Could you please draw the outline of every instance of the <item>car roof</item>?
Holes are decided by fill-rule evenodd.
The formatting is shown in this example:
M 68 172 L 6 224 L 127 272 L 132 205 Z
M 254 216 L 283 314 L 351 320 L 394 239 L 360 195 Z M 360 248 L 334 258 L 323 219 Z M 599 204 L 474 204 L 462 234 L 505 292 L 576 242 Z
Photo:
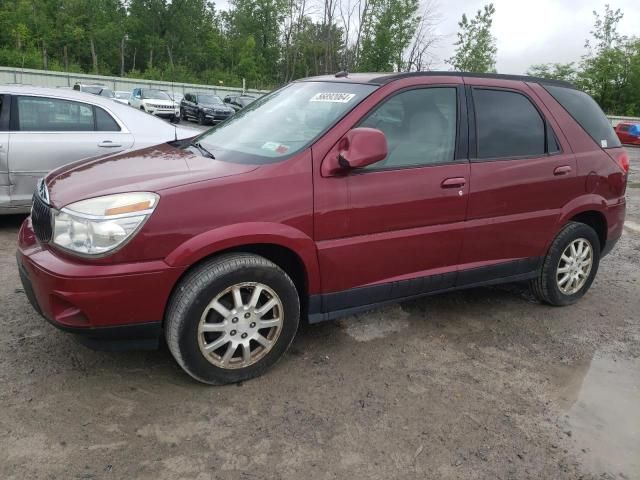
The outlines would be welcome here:
M 325 75 L 305 78 L 297 81 L 320 81 L 350 83 L 363 83 L 376 85 L 380 86 L 404 78 L 436 76 L 446 76 L 476 78 L 483 78 L 501 80 L 511 80 L 561 86 L 569 88 L 576 88 L 568 81 L 546 79 L 532 76 L 466 72 L 450 71 L 426 71 L 424 72 L 375 73 L 355 73 L 339 72 L 333 75 Z
M 76 90 L 59 88 L 53 88 L 33 86 L 17 85 L 0 85 L 0 93 L 14 95 L 29 95 L 44 96 L 61 99 L 82 101 L 110 108 L 115 104 L 112 99 L 89 93 Z

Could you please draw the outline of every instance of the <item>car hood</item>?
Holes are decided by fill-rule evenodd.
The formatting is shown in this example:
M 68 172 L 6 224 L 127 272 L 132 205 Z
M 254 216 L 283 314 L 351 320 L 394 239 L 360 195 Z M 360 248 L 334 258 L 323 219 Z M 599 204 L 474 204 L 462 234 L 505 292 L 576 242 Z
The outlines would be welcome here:
M 165 143 L 140 150 L 90 158 L 69 164 L 52 171 L 46 178 L 51 206 L 59 208 L 84 199 L 110 194 L 137 191 L 157 191 L 194 182 L 216 179 L 249 172 L 255 170 L 258 166 L 225 162 L 204 157 Z
M 206 108 L 214 109 L 222 111 L 229 111 L 234 110 L 230 107 L 219 103 L 200 103 L 199 106 Z

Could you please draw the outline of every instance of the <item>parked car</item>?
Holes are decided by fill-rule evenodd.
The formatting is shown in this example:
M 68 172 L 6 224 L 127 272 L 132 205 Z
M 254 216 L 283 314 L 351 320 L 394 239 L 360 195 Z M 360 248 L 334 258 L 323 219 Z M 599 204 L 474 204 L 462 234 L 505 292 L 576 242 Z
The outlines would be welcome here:
M 238 112 L 233 118 L 191 140 L 69 165 L 50 173 L 38 186 L 31 215 L 20 228 L 18 259 L 24 290 L 36 310 L 53 324 L 93 342 L 138 339 L 138 346 L 156 346 L 162 333 L 178 364 L 195 379 L 210 384 L 237 382 L 262 374 L 282 356 L 292 341 L 303 315 L 311 324 L 367 310 L 389 302 L 477 286 L 529 280 L 539 301 L 557 306 L 574 304 L 590 289 L 602 257 L 612 250 L 623 230 L 629 159 L 601 110 L 589 96 L 564 82 L 517 76 L 424 72 L 389 74 L 361 74 L 319 77 L 293 82 Z
M 634 145 L 640 145 L 640 123 L 622 122 L 615 127 L 615 131 L 621 143 L 625 144 Z
M 168 119 L 174 123 L 180 122 L 180 111 L 179 107 L 166 92 L 157 89 L 141 88 L 134 88 L 128 103 L 133 107 L 159 117 Z
M 115 97 L 112 99 L 117 102 L 125 105 L 129 105 L 130 97 L 131 97 L 131 93 L 127 91 L 115 91 Z
M 178 129 L 159 120 L 103 97 L 69 90 L 14 86 L 0 86 L 0 214 L 28 212 L 37 180 L 51 170 L 64 164 L 95 155 L 145 147 L 180 138 L 193 137 L 197 132 L 193 129 Z
M 103 85 L 99 84 L 87 84 L 75 83 L 73 89 L 74 90 L 79 91 L 96 95 L 101 96 L 108 98 L 115 99 L 115 93 L 111 89 L 107 88 Z
M 253 96 L 247 95 L 233 95 L 224 97 L 224 102 L 232 107 L 236 112 L 247 106 L 251 103 L 257 99 Z
M 198 121 L 199 124 L 204 125 L 210 123 L 218 123 L 228 118 L 234 114 L 235 110 L 229 106 L 225 105 L 223 101 L 216 95 L 209 93 L 186 93 L 180 104 L 180 115 L 183 120 L 187 120 L 192 119 Z

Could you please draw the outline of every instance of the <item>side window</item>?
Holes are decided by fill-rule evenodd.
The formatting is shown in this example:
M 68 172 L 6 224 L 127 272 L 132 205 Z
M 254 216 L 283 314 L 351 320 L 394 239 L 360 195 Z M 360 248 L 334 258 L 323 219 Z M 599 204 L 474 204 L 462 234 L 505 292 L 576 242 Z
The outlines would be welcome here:
M 106 111 L 99 107 L 95 107 L 96 123 L 96 131 L 120 131 L 121 129 L 117 123 Z
M 39 97 L 25 97 L 21 96 L 17 98 L 18 122 L 18 130 L 23 131 L 94 131 L 94 116 L 92 106 L 77 102 L 65 100 Z
M 4 100 L 5 96 L 2 94 L 0 94 L 0 131 L 6 131 L 8 126 L 8 105 L 8 101 L 6 106 Z
M 545 125 L 543 119 L 527 97 L 519 93 L 500 90 L 474 89 L 473 94 L 475 109 L 478 149 L 478 159 L 508 158 L 541 155 L 545 155 Z
M 393 96 L 377 107 L 360 123 L 360 127 L 376 128 L 384 132 L 388 145 L 388 155 L 386 159 L 367 168 L 369 170 L 440 164 L 452 162 L 454 158 L 456 139 L 457 113 L 457 93 L 455 87 L 432 87 L 406 91 Z

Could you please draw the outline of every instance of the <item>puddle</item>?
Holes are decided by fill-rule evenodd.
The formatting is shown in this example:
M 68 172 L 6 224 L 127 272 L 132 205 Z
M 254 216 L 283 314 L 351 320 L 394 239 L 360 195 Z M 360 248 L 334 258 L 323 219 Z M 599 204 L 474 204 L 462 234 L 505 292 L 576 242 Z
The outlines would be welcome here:
M 576 400 L 567 412 L 569 427 L 578 447 L 587 451 L 583 456 L 584 467 L 597 475 L 608 474 L 620 479 L 640 479 L 640 361 L 616 360 L 595 356 L 592 361 L 583 381 Z

